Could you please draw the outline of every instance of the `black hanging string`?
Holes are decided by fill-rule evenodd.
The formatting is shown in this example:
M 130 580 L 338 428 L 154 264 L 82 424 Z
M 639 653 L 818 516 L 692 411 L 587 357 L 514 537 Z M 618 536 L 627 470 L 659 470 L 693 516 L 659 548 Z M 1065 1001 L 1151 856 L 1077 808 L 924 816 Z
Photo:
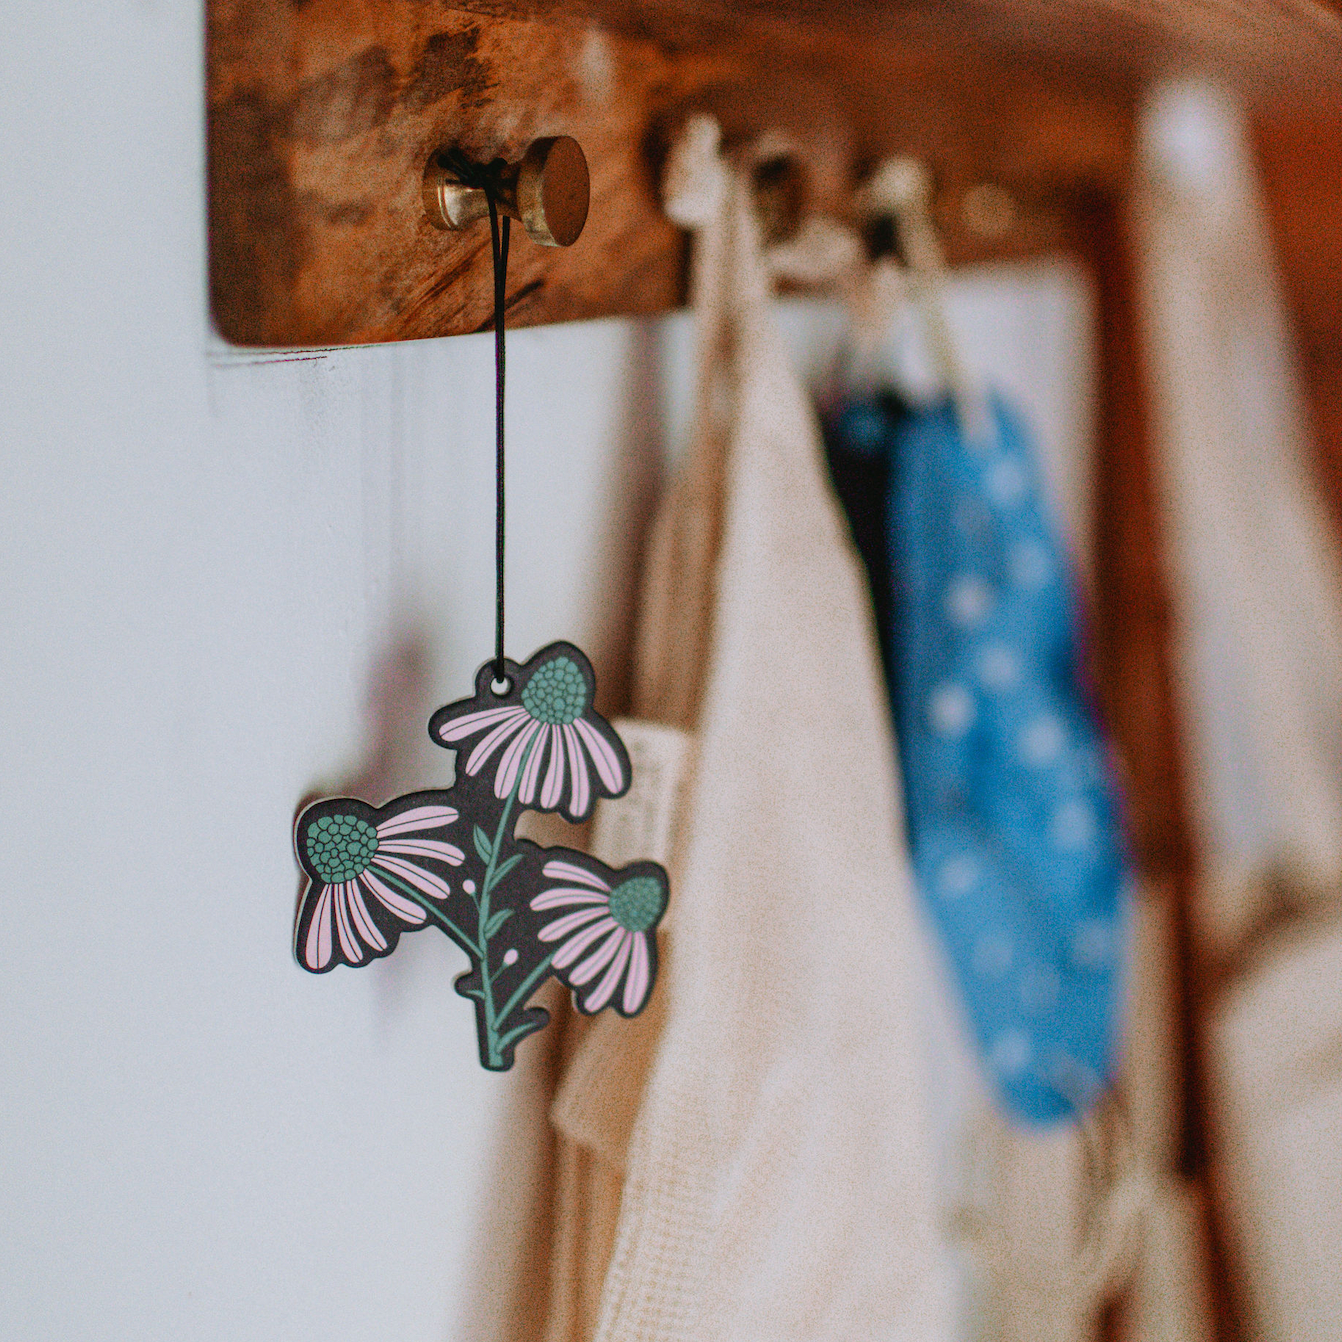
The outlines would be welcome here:
M 494 269 L 496 403 L 496 627 L 495 684 L 505 684 L 504 640 L 505 614 L 505 332 L 506 278 L 511 220 L 505 215 L 500 222 L 493 191 L 488 194 Z
M 494 664 L 494 681 L 496 685 L 506 684 L 504 652 L 505 613 L 505 350 L 506 279 L 511 218 L 499 214 L 498 203 L 501 194 L 500 173 L 505 161 L 497 159 L 487 166 L 474 164 L 455 149 L 448 156 L 450 165 L 463 184 L 484 190 L 489 212 L 494 285 L 494 318 L 496 393 L 496 640 Z

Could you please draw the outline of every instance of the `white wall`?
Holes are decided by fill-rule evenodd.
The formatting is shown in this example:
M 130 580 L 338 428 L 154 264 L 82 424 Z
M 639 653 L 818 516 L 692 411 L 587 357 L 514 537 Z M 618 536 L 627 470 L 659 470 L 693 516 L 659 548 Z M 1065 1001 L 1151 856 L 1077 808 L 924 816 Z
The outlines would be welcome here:
M 435 1339 L 484 1331 L 477 1244 L 491 1213 L 495 1136 L 510 1083 L 478 1067 L 470 1008 L 450 987 L 465 958 L 440 936 L 408 938 L 395 957 L 358 972 L 304 975 L 289 952 L 296 880 L 288 828 L 300 797 L 357 776 L 388 789 L 450 780 L 450 757 L 427 742 L 428 712 L 464 692 L 492 644 L 492 369 L 489 337 L 356 351 L 313 361 L 257 364 L 222 352 L 206 333 L 203 293 L 199 12 L 193 5 L 7 6 L 0 52 L 0 304 L 2 308 L 0 530 L 4 583 L 0 1001 L 0 1337 L 19 1339 Z M 556 635 L 578 638 L 601 663 L 622 640 L 624 579 L 648 487 L 645 432 L 625 404 L 647 352 L 647 333 L 627 323 L 520 333 L 512 338 L 511 652 L 524 655 Z
M 0 1336 L 28 1341 L 483 1339 L 499 1302 L 489 1268 L 502 1117 L 518 1086 L 478 1068 L 470 1009 L 450 988 L 465 959 L 440 936 L 408 937 L 391 960 L 314 979 L 295 967 L 289 947 L 296 879 L 288 831 L 297 801 L 314 789 L 353 787 L 370 795 L 448 780 L 448 756 L 426 741 L 430 709 L 463 693 L 492 643 L 491 351 L 488 336 L 348 352 L 300 362 L 265 362 L 227 352 L 208 334 L 204 317 L 199 10 L 155 0 L 87 5 L 10 0 L 0 36 L 0 552 L 3 556 L 3 752 L 0 757 Z M 683 351 L 686 329 L 610 322 L 510 336 L 510 652 L 523 656 L 553 636 L 576 637 L 606 666 L 617 665 L 629 613 L 628 574 L 653 485 L 659 410 L 650 399 L 661 339 Z

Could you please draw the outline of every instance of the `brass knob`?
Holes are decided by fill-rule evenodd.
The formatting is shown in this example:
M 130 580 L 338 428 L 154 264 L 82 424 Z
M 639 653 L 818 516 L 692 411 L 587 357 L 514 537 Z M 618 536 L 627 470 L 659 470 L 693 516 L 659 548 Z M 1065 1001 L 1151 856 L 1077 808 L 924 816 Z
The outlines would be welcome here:
M 590 182 L 586 158 L 577 141 L 567 135 L 534 140 L 519 163 L 504 166 L 499 173 L 498 209 L 519 222 L 535 242 L 549 246 L 569 246 L 578 239 L 586 222 L 590 198 Z M 488 202 L 484 188 L 463 183 L 444 149 L 430 156 L 424 175 L 423 198 L 428 220 L 439 229 L 460 230 L 488 217 Z

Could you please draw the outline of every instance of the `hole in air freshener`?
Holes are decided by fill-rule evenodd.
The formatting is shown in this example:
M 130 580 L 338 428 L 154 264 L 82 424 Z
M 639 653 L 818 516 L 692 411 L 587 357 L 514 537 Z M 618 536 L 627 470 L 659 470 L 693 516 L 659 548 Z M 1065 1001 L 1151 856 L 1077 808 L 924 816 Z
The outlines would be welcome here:
M 496 622 L 494 655 L 477 672 L 474 694 L 437 710 L 429 722 L 431 740 L 458 753 L 453 787 L 415 792 L 376 807 L 354 798 L 325 798 L 305 808 L 295 821 L 294 842 L 302 877 L 293 946 L 300 965 L 313 973 L 365 965 L 393 953 L 402 935 L 435 926 L 465 951 L 472 967 L 455 981 L 456 992 L 474 1003 L 480 1061 L 490 1071 L 510 1068 L 518 1042 L 547 1023 L 549 1012 L 528 1003 L 550 975 L 570 987 L 576 1009 L 587 1015 L 609 1007 L 625 1017 L 639 1013 L 650 997 L 657 973 L 656 928 L 667 906 L 667 873 L 657 862 L 636 861 L 616 870 L 580 851 L 539 845 L 514 833 L 524 811 L 558 812 L 574 823 L 588 819 L 599 797 L 621 797 L 631 786 L 630 758 L 620 737 L 595 708 L 595 677 L 588 657 L 570 642 L 552 642 L 520 665 L 505 657 L 504 428 L 506 276 L 511 212 L 545 245 L 567 245 L 580 233 L 587 206 L 586 163 L 576 142 L 561 138 L 535 142 L 521 166 L 475 164 L 453 149 L 433 156 L 424 199 L 456 228 L 488 213 L 493 258 L 496 380 Z

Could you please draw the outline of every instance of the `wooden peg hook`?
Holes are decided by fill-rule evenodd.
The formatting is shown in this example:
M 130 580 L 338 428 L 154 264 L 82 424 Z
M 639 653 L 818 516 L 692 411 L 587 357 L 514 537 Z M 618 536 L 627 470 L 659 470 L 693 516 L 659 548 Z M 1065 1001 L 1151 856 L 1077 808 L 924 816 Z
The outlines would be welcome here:
M 520 162 L 504 166 L 499 173 L 498 207 L 501 213 L 519 221 L 531 239 L 544 246 L 569 246 L 579 238 L 586 221 L 591 196 L 587 160 L 578 142 L 567 135 L 534 140 Z M 439 229 L 462 230 L 489 216 L 485 189 L 462 182 L 451 163 L 447 147 L 432 154 L 425 168 L 422 196 L 429 221 Z

